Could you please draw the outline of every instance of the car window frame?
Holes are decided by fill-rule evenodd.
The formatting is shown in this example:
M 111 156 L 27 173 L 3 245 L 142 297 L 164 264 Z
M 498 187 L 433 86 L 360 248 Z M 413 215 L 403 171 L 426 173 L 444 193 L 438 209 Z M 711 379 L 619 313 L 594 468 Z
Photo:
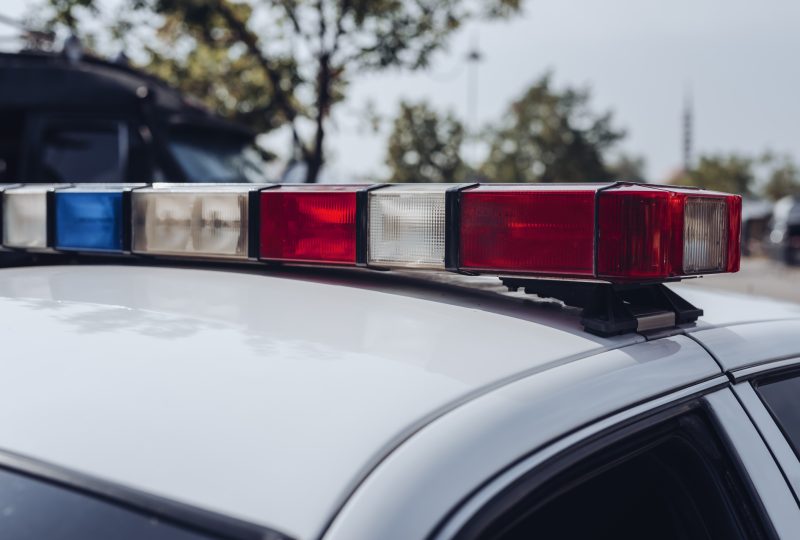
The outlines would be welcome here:
M 288 536 L 273 529 L 229 516 L 115 483 L 51 463 L 0 448 L 0 469 L 81 494 L 142 515 L 154 517 L 172 525 L 224 539 L 239 540 L 293 540 Z
M 731 375 L 735 382 L 733 389 L 737 398 L 745 409 L 772 454 L 793 494 L 795 500 L 800 506 L 800 458 L 774 417 L 755 388 L 761 381 L 782 377 L 800 376 L 800 356 L 777 360 L 735 371 Z
M 529 493 L 594 454 L 613 444 L 678 416 L 703 409 L 752 501 L 752 508 L 758 514 L 767 538 L 787 537 L 781 533 L 800 523 L 800 508 L 796 508 L 796 515 L 788 516 L 785 508 L 775 508 L 777 500 L 790 492 L 787 485 L 771 487 L 761 482 L 758 486 L 753 480 L 754 469 L 763 474 L 764 467 L 772 463 L 771 479 L 782 478 L 779 470 L 771 460 L 769 453 L 728 385 L 715 385 L 709 382 L 677 393 L 666 398 L 662 397 L 586 427 L 510 466 L 484 485 L 481 489 L 465 498 L 460 506 L 452 510 L 428 538 L 440 540 L 455 537 L 470 520 L 484 510 L 487 504 L 504 491 L 527 476 L 529 481 L 522 491 Z M 732 443 L 729 431 L 738 431 L 738 438 L 746 437 L 751 447 L 746 457 Z M 730 416 L 731 402 L 738 408 L 739 417 L 736 422 L 746 422 L 743 430 L 731 424 L 730 418 L 726 419 L 719 409 L 727 407 Z M 513 499 L 506 506 L 505 512 L 514 505 Z M 715 396 L 717 403 L 712 402 L 709 396 Z M 770 491 L 765 498 L 763 491 Z

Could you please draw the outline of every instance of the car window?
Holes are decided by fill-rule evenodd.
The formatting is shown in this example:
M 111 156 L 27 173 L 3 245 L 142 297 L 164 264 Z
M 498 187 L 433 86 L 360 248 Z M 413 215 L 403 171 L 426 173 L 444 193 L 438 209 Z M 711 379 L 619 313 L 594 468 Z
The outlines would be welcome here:
M 111 538 L 122 540 L 146 538 L 156 540 L 197 540 L 211 537 L 161 521 L 156 517 L 132 511 L 108 502 L 65 488 L 5 469 L 0 469 L 0 538 L 27 540 L 49 539 L 54 540 L 81 540 L 91 538 Z
M 124 163 L 126 148 L 126 132 L 120 124 L 110 122 L 106 124 L 93 124 L 86 126 L 56 123 L 46 126 L 42 134 L 41 149 L 41 181 L 52 182 L 124 182 Z
M 195 130 L 175 129 L 170 134 L 170 148 L 179 164 L 184 171 L 189 182 L 241 183 L 266 181 L 265 170 L 266 165 L 257 149 L 247 139 L 224 132 L 212 133 Z
M 742 481 L 708 422 L 698 413 L 691 413 L 617 442 L 581 460 L 537 486 L 526 491 L 523 480 L 494 500 L 461 531 L 459 538 L 490 538 L 506 540 L 529 538 L 545 539 L 582 538 L 623 540 L 628 539 L 708 539 L 717 538 L 738 539 L 763 537 L 763 533 Z
M 797 455 L 800 456 L 800 375 L 796 374 L 779 378 L 771 378 L 755 382 L 756 391 L 779 426 Z

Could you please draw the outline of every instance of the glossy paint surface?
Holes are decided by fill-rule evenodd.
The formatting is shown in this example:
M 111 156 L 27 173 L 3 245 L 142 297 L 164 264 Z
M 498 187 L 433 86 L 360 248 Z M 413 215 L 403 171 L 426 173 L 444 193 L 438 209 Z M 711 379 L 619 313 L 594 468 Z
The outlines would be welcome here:
M 0 269 L 0 320 L 11 321 L 1 326 L 0 447 L 160 495 L 264 525 L 303 539 L 319 536 L 343 505 L 345 510 L 329 531 L 334 538 L 411 538 L 436 522 L 459 498 L 516 459 L 594 419 L 721 374 L 720 368 L 699 345 L 684 335 L 651 341 L 635 334 L 607 339 L 584 333 L 575 310 L 522 295 L 496 294 L 497 280 L 448 276 L 437 282 L 394 273 L 347 270 L 240 268 L 210 269 L 104 265 Z M 720 295 L 682 288 L 709 315 L 687 330 L 702 334 L 715 328 L 748 328 L 747 322 L 789 318 L 800 310 L 787 304 L 731 299 Z
M 0 326 L 2 384 L 0 394 L 0 447 L 175 499 L 266 525 L 304 539 L 318 534 L 356 484 L 395 446 L 434 418 L 500 384 L 560 362 L 643 340 L 639 335 L 606 340 L 582 333 L 574 317 L 553 313 L 532 313 L 523 305 L 494 309 L 492 302 L 448 293 L 445 287 L 394 289 L 402 278 L 376 277 L 394 288 L 376 282 L 372 291 L 364 287 L 365 281 L 343 277 L 337 283 L 286 276 L 276 277 L 233 270 L 217 271 L 175 268 L 90 266 L 0 269 L 0 320 L 14 322 Z
M 388 540 L 427 537 L 440 520 L 468 494 L 473 492 L 507 466 L 571 430 L 648 398 L 684 387 L 690 382 L 705 380 L 721 374 L 718 366 L 697 344 L 684 336 L 669 338 L 638 344 L 557 366 L 506 386 L 466 404 L 426 427 L 390 456 L 371 476 L 351 499 L 329 531 L 329 538 L 355 540 L 377 538 Z

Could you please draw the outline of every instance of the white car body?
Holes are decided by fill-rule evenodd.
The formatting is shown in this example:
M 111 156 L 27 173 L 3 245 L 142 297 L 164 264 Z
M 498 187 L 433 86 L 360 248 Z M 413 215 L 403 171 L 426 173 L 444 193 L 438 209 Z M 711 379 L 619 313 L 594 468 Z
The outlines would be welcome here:
M 696 324 L 656 335 L 629 334 L 605 339 L 586 333 L 579 324 L 578 311 L 532 297 L 489 290 L 496 278 L 452 278 L 449 283 L 391 273 L 299 269 L 276 271 L 242 268 L 205 269 L 156 266 L 72 265 L 0 269 L 0 385 L 0 445 L 2 449 L 117 484 L 273 529 L 295 538 L 370 539 L 450 538 L 477 509 L 518 475 L 597 432 L 683 396 L 704 394 L 723 425 L 734 425 L 747 415 L 736 407 L 737 374 L 800 363 L 800 306 L 675 286 L 683 296 L 706 312 Z M 800 528 L 800 511 L 792 494 L 800 487 L 800 465 L 783 446 L 783 474 L 750 422 L 730 431 L 746 469 L 760 471 L 753 478 L 774 530 L 785 539 Z

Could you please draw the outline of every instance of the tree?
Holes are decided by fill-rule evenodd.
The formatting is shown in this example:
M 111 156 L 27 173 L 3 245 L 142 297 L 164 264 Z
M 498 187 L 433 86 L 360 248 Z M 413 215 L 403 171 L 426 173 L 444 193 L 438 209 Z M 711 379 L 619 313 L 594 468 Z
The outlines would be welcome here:
M 324 145 L 331 109 L 342 100 L 348 83 L 360 74 L 394 68 L 414 70 L 426 67 L 432 56 L 446 45 L 448 37 L 467 20 L 477 17 L 490 18 L 506 17 L 520 10 L 520 0 L 251 0 L 237 2 L 231 0 L 121 0 L 124 9 L 118 26 L 130 29 L 129 19 L 152 14 L 158 31 L 140 41 L 139 49 L 147 59 L 143 64 L 182 89 L 196 92 L 217 111 L 244 121 L 259 131 L 286 124 L 291 130 L 296 152 L 306 164 L 306 181 L 315 182 L 325 161 Z M 102 0 L 45 0 L 51 8 L 50 25 L 81 34 L 80 10 L 95 19 L 103 4 Z M 111 34 L 133 46 L 130 33 L 116 31 Z
M 634 156 L 626 154 L 620 154 L 608 167 L 608 171 L 612 178 L 616 180 L 636 182 L 646 182 L 645 173 L 645 160 L 640 156 Z
M 697 165 L 692 170 L 684 171 L 670 181 L 675 184 L 688 185 L 708 189 L 744 195 L 752 195 L 755 178 L 754 167 L 755 162 L 752 158 L 736 154 L 723 155 L 718 154 L 701 156 Z
M 482 176 L 496 181 L 549 182 L 601 181 L 611 179 L 613 175 L 606 164 L 605 152 L 624 136 L 624 132 L 613 127 L 611 113 L 596 114 L 589 109 L 589 91 L 569 88 L 559 91 L 553 88 L 551 74 L 546 74 L 513 103 L 499 124 L 488 129 L 489 155 L 481 169 Z
M 461 158 L 460 151 L 465 135 L 463 126 L 451 113 L 439 115 L 424 102 L 416 104 L 401 101 L 399 113 L 393 124 L 393 129 L 388 141 L 386 164 L 390 169 L 389 182 L 447 182 L 464 181 L 468 170 Z
M 763 159 L 771 166 L 767 178 L 762 190 L 764 196 L 769 199 L 774 200 L 778 200 L 788 195 L 800 195 L 800 171 L 795 163 L 788 157 L 778 158 L 769 154 Z

